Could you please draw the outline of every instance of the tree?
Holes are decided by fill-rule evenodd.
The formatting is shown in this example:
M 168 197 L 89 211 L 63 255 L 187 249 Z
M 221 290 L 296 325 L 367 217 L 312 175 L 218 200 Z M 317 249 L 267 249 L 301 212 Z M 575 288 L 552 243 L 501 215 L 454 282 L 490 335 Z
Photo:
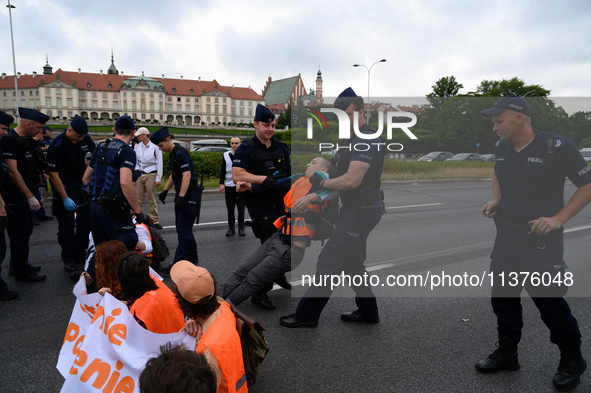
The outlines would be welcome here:
M 477 88 L 475 92 L 469 92 L 468 95 L 477 96 L 481 96 L 500 97 L 513 94 L 523 97 L 546 97 L 550 94 L 550 90 L 546 90 L 540 85 L 526 85 L 525 82 L 517 77 L 514 77 L 508 80 L 507 79 L 497 80 L 483 80 Z
M 447 77 L 443 77 L 438 80 L 435 85 L 432 86 L 433 92 L 427 95 L 427 97 L 451 97 L 457 95 L 459 90 L 465 86 L 457 82 L 454 76 L 449 76 Z
M 278 128 L 285 128 L 286 126 L 290 128 L 292 127 L 291 117 L 292 117 L 291 103 L 291 99 L 286 110 L 286 111 L 281 114 L 278 118 L 276 124 Z

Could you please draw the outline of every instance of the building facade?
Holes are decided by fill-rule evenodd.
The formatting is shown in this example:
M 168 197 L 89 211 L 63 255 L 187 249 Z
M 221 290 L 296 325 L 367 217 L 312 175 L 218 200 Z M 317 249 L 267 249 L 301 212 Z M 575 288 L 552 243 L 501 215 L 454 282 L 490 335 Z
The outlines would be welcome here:
M 34 72 L 30 75 L 17 73 L 18 95 L 18 106 L 39 110 L 54 119 L 69 120 L 76 114 L 93 121 L 113 121 L 122 115 L 128 115 L 142 123 L 185 125 L 224 125 L 232 123 L 252 123 L 256 106 L 265 102 L 264 98 L 249 87 L 222 86 L 216 80 L 208 81 L 184 79 L 166 78 L 164 74 L 157 78 L 146 77 L 142 71 L 142 76 L 126 76 L 116 68 L 112 57 L 112 62 L 107 72 L 92 73 L 64 71 L 60 69 L 54 72 L 48 62 L 44 67 L 43 76 Z M 16 117 L 17 105 L 14 77 L 2 73 L 0 80 L 0 109 Z

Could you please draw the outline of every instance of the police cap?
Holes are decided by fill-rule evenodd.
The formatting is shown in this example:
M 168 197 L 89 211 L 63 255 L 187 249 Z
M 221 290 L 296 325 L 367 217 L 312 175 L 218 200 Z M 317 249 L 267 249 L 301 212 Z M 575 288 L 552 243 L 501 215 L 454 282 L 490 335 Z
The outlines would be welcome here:
M 0 124 L 2 124 L 8 127 L 14 122 L 14 117 L 2 111 L 0 111 Z
M 151 136 L 150 141 L 156 145 L 157 145 L 165 139 L 169 137 L 170 135 L 168 128 L 167 126 L 161 128 L 157 131 Z
M 48 120 L 49 118 L 50 117 L 36 110 L 27 108 L 19 107 L 18 109 L 19 115 L 21 119 L 26 119 L 31 120 L 37 122 L 41 124 L 45 124 Z
M 135 130 L 135 125 L 130 116 L 125 115 L 120 117 L 119 117 L 115 123 L 115 127 L 120 129 L 127 130 Z
M 357 96 L 353 89 L 349 87 L 343 91 L 337 98 L 334 103 L 333 107 L 344 111 L 350 106 L 353 101 Z
M 271 123 L 275 118 L 275 117 L 274 113 L 269 110 L 266 106 L 259 104 L 258 104 L 256 108 L 255 116 L 255 120 L 267 123 Z
M 89 132 L 87 123 L 83 118 L 76 114 L 70 124 L 70 126 L 74 131 L 80 135 L 85 135 Z
M 484 110 L 479 113 L 486 116 L 491 116 L 502 113 L 507 110 L 511 110 L 525 115 L 530 117 L 531 111 L 526 101 L 522 98 L 518 96 L 514 95 L 504 97 L 496 103 L 492 108 Z

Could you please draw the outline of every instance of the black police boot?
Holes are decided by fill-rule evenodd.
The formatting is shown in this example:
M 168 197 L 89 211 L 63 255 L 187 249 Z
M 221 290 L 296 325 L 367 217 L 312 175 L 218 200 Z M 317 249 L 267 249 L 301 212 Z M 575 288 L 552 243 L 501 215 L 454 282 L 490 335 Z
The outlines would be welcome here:
M 64 264 L 64 268 L 65 272 L 69 273 L 73 272 L 77 269 L 74 261 L 65 261 Z
M 518 341 L 505 336 L 499 336 L 498 348 L 487 358 L 478 361 L 475 365 L 476 371 L 483 373 L 494 373 L 503 370 L 514 371 L 520 368 L 520 365 L 518 361 L 517 347 Z
M 289 290 L 293 289 L 292 288 L 292 285 L 287 279 L 285 275 L 286 274 L 284 274 L 277 278 L 276 278 L 274 282 L 284 289 Z
M 235 233 L 235 229 L 234 227 L 230 227 L 227 231 L 225 235 L 226 236 L 230 236 L 235 235 L 236 231 Z
M 266 292 L 258 292 L 251 296 L 251 303 L 263 309 L 268 310 L 273 310 L 277 307 L 276 306 L 273 301 L 269 298 Z
M 553 380 L 554 387 L 559 390 L 566 390 L 571 389 L 579 385 L 580 381 L 580 375 L 587 369 L 587 363 L 581 354 L 580 347 L 560 347 L 561 357 L 557 372 Z
M 238 228 L 238 232 L 239 236 L 246 236 L 245 229 L 245 228 L 246 227 L 242 226 Z

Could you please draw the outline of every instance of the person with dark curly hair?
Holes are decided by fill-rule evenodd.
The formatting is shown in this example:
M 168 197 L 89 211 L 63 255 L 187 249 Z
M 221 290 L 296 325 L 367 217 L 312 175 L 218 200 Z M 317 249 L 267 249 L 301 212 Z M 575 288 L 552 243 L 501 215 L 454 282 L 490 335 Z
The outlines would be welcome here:
M 158 279 L 153 279 L 150 275 L 149 267 L 150 263 L 149 259 L 135 251 L 129 251 L 120 256 L 116 265 L 116 272 L 123 296 L 127 301 L 129 310 L 139 324 L 148 330 L 155 333 L 172 333 L 179 332 L 185 325 L 184 316 L 175 299 L 174 295 L 168 287 Z
M 205 356 L 185 349 L 179 344 L 168 343 L 160 347 L 161 354 L 149 360 L 140 375 L 139 381 L 141 393 L 159 393 L 180 392 L 203 393 L 216 393 L 216 379 L 215 374 L 208 363 Z
M 96 247 L 95 259 L 97 283 L 97 287 L 102 295 L 104 295 L 105 289 L 109 288 L 112 295 L 120 300 L 124 300 L 120 285 L 116 275 L 116 263 L 120 256 L 127 252 L 125 244 L 117 240 L 113 240 L 101 244 Z
M 219 303 L 215 291 L 216 286 L 214 280 L 207 270 L 188 261 L 179 261 L 172 266 L 170 274 L 174 284 L 173 289 L 180 307 L 183 312 L 187 317 L 191 318 L 202 327 L 202 334 L 198 341 L 195 349 L 196 353 L 203 353 L 216 375 L 217 393 L 234 392 L 247 392 L 246 376 L 244 368 L 240 338 L 236 329 L 236 319 L 227 302 Z M 187 332 L 191 333 L 188 327 Z

